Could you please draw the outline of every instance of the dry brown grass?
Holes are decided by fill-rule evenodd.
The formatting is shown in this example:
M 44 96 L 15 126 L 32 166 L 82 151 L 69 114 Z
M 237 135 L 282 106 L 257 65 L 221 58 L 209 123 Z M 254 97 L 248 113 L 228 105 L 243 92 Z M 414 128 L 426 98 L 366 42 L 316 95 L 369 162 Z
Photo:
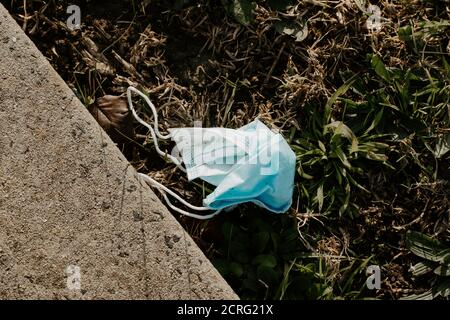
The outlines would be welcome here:
M 283 11 L 274 11 L 263 1 L 258 2 L 253 23 L 246 27 L 226 13 L 220 1 L 206 5 L 207 1 L 187 1 L 183 8 L 176 10 L 165 1 L 155 3 L 148 1 L 137 2 L 136 11 L 112 1 L 110 7 L 119 6 L 107 17 L 93 7 L 84 6 L 83 27 L 81 31 L 69 31 L 65 25 L 64 1 L 35 2 L 11 1 L 15 16 L 57 70 L 87 105 L 105 94 L 122 95 L 130 84 L 146 92 L 158 108 L 161 118 L 161 129 L 191 125 L 198 119 L 206 126 L 239 127 L 258 117 L 271 127 L 279 129 L 288 137 L 302 134 L 305 129 L 305 105 L 316 105 L 319 114 L 329 97 L 343 84 L 342 72 L 362 74 L 368 70 L 367 54 L 374 53 L 382 57 L 387 67 L 408 68 L 424 67 L 434 71 L 439 60 L 450 55 L 450 44 L 448 28 L 444 34 L 425 34 L 423 40 L 427 45 L 416 53 L 398 35 L 399 28 L 410 25 L 416 30 L 423 21 L 450 21 L 449 5 L 445 1 L 393 0 L 373 1 L 382 9 L 383 27 L 379 32 L 366 29 L 367 14 L 363 12 L 362 1 L 345 0 L 339 1 L 312 0 L 300 2 Z M 385 263 L 384 269 L 388 275 L 387 287 L 378 294 L 394 299 L 414 287 L 405 264 L 407 253 L 402 244 L 402 232 L 411 227 L 432 232 L 448 237 L 449 202 L 448 185 L 445 181 L 418 182 L 401 187 L 393 195 L 389 174 L 373 172 L 364 184 L 372 193 L 353 195 L 360 207 L 360 220 L 330 220 L 317 212 L 307 212 L 301 199 L 296 196 L 290 215 L 298 221 L 300 239 L 307 248 L 319 253 L 349 256 L 374 254 Z M 152 144 L 143 128 L 136 127 L 136 146 L 126 155 L 136 168 L 151 175 L 193 202 L 200 202 L 203 186 L 190 184 L 172 165 L 164 163 L 152 150 Z M 186 227 L 201 246 L 213 256 L 215 250 L 216 233 L 220 233 L 221 221 L 208 224 L 184 220 Z M 279 20 L 307 24 L 308 36 L 301 42 L 276 31 L 274 26 Z M 342 276 L 340 259 L 327 259 L 331 272 L 330 278 Z M 336 102 L 332 113 L 339 119 L 344 107 L 342 102 Z M 400 147 L 408 154 L 408 142 L 406 138 Z M 246 207 L 239 212 L 253 209 Z

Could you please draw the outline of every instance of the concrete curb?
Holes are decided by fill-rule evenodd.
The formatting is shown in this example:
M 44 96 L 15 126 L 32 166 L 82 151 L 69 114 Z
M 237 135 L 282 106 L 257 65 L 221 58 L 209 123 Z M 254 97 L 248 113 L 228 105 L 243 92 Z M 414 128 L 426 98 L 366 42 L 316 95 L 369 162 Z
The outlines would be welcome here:
M 132 167 L 64 82 L 4 8 L 0 4 L 0 299 L 238 299 L 236 295 L 192 240 L 145 183 L 141 182 Z

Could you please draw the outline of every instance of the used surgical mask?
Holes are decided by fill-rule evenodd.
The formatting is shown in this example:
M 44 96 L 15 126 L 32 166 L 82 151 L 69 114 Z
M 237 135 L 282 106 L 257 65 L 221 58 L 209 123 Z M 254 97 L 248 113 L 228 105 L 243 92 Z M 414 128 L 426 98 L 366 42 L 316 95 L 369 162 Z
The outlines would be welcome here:
M 162 194 L 169 207 L 182 214 L 199 219 L 208 219 L 216 215 L 224 209 L 246 202 L 251 202 L 276 213 L 282 213 L 288 210 L 292 202 L 296 158 L 294 153 L 281 135 L 272 131 L 258 119 L 238 129 L 193 127 L 187 128 L 168 128 L 169 134 L 164 135 L 159 132 L 158 125 L 158 118 L 156 109 L 147 96 L 133 87 L 129 87 L 127 91 L 128 102 L 133 115 L 137 121 L 149 129 L 157 152 L 170 160 L 186 173 L 189 181 L 199 178 L 215 186 L 214 191 L 205 198 L 201 207 L 191 205 L 171 190 L 145 174 L 139 174 L 149 185 L 158 189 Z M 141 119 L 137 114 L 133 106 L 132 97 L 133 91 L 141 96 L 149 106 L 154 116 L 154 122 L 153 127 Z M 158 139 L 172 139 L 181 157 L 163 152 L 158 145 Z M 214 210 L 212 214 L 203 215 L 191 213 L 174 206 L 169 200 L 168 195 L 172 196 L 189 208 L 196 211 L 205 211 Z

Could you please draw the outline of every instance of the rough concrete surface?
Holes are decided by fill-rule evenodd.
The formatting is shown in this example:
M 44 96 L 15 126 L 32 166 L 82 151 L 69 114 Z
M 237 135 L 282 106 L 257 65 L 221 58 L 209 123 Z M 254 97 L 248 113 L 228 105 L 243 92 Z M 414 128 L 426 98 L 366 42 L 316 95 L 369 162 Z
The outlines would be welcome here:
M 224 299 L 237 299 L 236 295 L 183 229 L 162 204 L 147 185 L 139 180 L 135 171 L 92 117 L 4 8 L 0 4 L 0 299 Z M 80 271 L 81 290 L 77 289 L 77 266 Z

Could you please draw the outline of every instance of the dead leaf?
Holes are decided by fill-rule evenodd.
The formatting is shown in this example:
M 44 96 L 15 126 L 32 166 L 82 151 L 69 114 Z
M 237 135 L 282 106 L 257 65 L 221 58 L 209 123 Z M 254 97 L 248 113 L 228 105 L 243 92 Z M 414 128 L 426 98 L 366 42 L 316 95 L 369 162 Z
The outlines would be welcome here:
M 134 139 L 134 132 L 131 115 L 125 98 L 118 96 L 106 95 L 97 99 L 89 108 L 90 113 L 91 113 L 100 125 L 108 134 L 115 143 L 124 143 Z

